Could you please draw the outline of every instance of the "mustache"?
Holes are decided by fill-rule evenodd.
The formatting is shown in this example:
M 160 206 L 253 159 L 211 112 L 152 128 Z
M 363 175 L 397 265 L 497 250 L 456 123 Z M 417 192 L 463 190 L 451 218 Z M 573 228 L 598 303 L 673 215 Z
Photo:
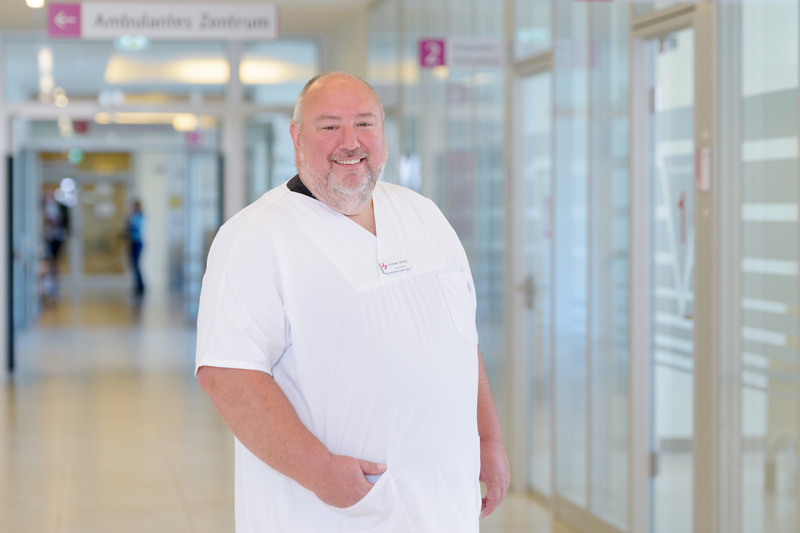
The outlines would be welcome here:
M 328 157 L 329 161 L 337 160 L 358 159 L 369 159 L 369 152 L 361 150 L 352 151 L 344 152 L 334 155 Z

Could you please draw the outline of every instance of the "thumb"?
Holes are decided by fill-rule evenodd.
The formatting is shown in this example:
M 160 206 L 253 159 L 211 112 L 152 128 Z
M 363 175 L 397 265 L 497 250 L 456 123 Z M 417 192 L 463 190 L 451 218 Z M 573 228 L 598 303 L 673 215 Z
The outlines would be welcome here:
M 358 459 L 359 464 L 361 468 L 363 474 L 368 475 L 375 475 L 382 474 L 386 469 L 386 464 L 380 464 Z

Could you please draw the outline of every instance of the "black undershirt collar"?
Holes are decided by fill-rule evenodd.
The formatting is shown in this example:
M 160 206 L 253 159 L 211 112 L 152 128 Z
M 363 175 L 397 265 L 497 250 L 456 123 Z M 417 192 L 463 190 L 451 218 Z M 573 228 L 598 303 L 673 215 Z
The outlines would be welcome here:
M 298 175 L 296 175 L 288 181 L 287 186 L 288 189 L 293 192 L 305 195 L 312 198 L 316 199 L 309 189 L 305 185 L 301 180 Z

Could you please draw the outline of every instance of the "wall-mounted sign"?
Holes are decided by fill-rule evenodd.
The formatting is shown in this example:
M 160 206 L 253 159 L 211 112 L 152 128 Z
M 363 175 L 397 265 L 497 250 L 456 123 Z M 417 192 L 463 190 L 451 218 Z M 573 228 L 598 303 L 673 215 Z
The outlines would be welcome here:
M 48 4 L 48 36 L 58 38 L 80 38 L 81 34 L 81 8 L 80 4 Z
M 48 36 L 58 38 L 75 38 L 104 40 L 133 35 L 159 40 L 270 40 L 279 38 L 279 15 L 278 6 L 274 4 L 218 4 L 126 3 L 85 2 L 78 4 L 49 4 L 48 9 Z
M 505 64 L 505 47 L 502 39 L 482 38 L 450 38 L 447 43 L 447 65 L 452 68 L 502 68 Z
M 505 47 L 502 39 L 482 38 L 466 38 L 460 37 L 445 39 L 420 39 L 419 44 L 419 63 L 421 68 L 433 68 L 439 66 L 446 66 L 452 68 L 502 68 L 505 64 Z
M 445 65 L 445 39 L 421 39 L 419 42 L 419 56 L 420 66 L 423 68 L 431 68 Z

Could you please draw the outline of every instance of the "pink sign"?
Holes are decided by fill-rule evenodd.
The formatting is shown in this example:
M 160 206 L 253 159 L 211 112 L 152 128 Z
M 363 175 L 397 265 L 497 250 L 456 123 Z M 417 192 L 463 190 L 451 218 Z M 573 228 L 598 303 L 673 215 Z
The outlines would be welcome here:
M 431 68 L 445 65 L 445 41 L 442 39 L 421 39 L 419 42 L 419 60 L 421 68 Z
M 81 38 L 81 5 L 76 2 L 71 4 L 48 4 L 48 36 L 56 38 Z

